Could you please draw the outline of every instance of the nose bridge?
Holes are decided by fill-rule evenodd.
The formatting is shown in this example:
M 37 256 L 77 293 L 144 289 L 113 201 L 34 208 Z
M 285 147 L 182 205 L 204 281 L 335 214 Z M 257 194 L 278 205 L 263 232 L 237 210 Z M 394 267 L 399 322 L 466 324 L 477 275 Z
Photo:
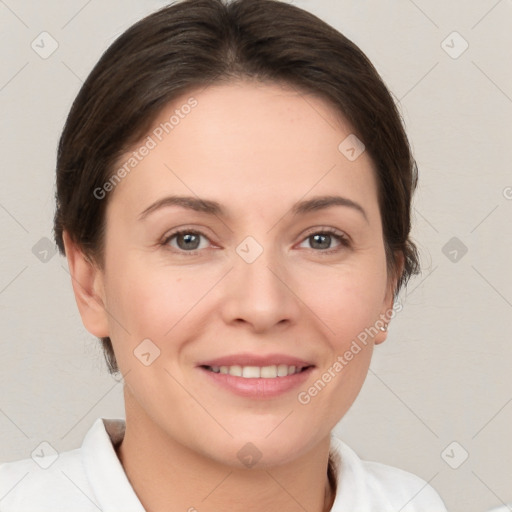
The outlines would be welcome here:
M 285 320 L 292 321 L 299 311 L 294 295 L 286 285 L 287 277 L 286 267 L 278 250 L 269 245 L 265 246 L 259 242 L 254 237 L 248 236 L 236 248 L 233 270 L 230 274 L 226 300 L 224 306 L 224 313 L 228 322 L 237 321 L 244 321 L 252 325 L 254 329 L 261 330 L 269 328 Z M 271 237 L 266 237 L 266 244 L 270 244 Z
M 257 301 L 264 298 L 264 303 L 270 305 L 270 301 L 274 300 L 283 294 L 283 284 L 275 275 L 277 269 L 282 267 L 278 251 L 271 244 L 271 237 L 266 238 L 265 247 L 257 241 L 254 237 L 249 236 L 237 246 L 236 251 L 238 257 L 235 264 L 236 279 L 238 279 L 246 297 L 250 296 Z

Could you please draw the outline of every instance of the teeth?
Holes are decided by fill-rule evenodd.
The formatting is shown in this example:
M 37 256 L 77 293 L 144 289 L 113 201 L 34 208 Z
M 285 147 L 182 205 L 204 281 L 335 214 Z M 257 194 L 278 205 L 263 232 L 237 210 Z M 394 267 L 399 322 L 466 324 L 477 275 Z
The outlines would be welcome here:
M 216 366 L 208 367 L 208 369 L 216 373 L 228 374 L 234 376 L 246 378 L 270 378 L 283 377 L 298 373 L 303 369 L 295 366 L 289 366 L 284 364 L 282 365 L 275 365 L 262 367 L 254 366 L 241 366 L 237 365 L 229 366 Z
M 251 366 L 247 366 L 242 368 L 242 377 L 247 378 L 260 378 L 261 374 L 261 371 L 259 367 Z

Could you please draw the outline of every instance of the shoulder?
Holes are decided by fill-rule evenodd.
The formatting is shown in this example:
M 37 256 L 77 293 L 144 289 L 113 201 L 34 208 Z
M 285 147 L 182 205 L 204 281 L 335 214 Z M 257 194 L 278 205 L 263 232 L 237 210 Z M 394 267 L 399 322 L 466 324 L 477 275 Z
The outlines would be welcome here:
M 112 446 L 124 436 L 124 420 L 98 418 L 87 433 L 80 448 L 58 453 L 49 445 L 42 445 L 33 453 L 31 458 L 0 464 L 0 508 L 2 512 L 67 512 L 71 509 L 75 512 L 89 512 L 112 508 L 112 502 L 121 504 L 124 510 L 143 510 L 136 498 Z
M 446 508 L 440 497 L 430 484 L 416 475 L 398 468 L 375 462 L 364 461 L 363 465 L 366 471 L 370 485 L 384 495 L 387 495 L 389 500 L 393 505 L 404 512 L 446 512 Z
M 446 512 L 446 508 L 436 491 L 426 482 L 418 476 L 398 468 L 375 462 L 361 460 L 355 452 L 338 438 L 331 436 L 331 450 L 335 458 L 338 474 L 338 488 L 332 512 L 344 512 L 352 509 L 367 512 L 378 510 L 382 512 L 401 510 L 401 512 Z
M 57 512 L 68 510 L 71 502 L 77 512 L 97 510 L 96 505 L 91 499 L 86 476 L 82 466 L 80 449 L 59 453 L 56 459 L 54 455 L 34 455 L 34 459 L 27 459 L 0 464 L 0 503 L 2 512 L 17 512 L 24 510 L 34 512 L 51 510 Z

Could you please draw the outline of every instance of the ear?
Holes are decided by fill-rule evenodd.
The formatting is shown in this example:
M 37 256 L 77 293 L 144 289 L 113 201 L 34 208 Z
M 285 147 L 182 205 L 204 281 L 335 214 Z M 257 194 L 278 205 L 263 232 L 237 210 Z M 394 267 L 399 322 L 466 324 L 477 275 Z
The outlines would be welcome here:
M 64 246 L 72 281 L 72 286 L 77 304 L 84 326 L 90 333 L 99 338 L 109 336 L 108 322 L 108 318 L 105 306 L 105 297 L 104 290 L 103 275 L 96 265 L 89 260 L 83 253 L 81 249 L 72 241 L 68 233 L 64 230 L 63 235 Z
M 400 251 L 395 251 L 396 269 L 395 273 L 389 276 L 387 286 L 386 292 L 377 326 L 385 325 L 386 330 L 381 332 L 380 328 L 374 339 L 374 344 L 377 345 L 383 342 L 387 339 L 388 330 L 391 319 L 391 314 L 393 313 L 394 297 L 394 292 L 399 279 L 403 271 L 405 262 L 403 253 Z

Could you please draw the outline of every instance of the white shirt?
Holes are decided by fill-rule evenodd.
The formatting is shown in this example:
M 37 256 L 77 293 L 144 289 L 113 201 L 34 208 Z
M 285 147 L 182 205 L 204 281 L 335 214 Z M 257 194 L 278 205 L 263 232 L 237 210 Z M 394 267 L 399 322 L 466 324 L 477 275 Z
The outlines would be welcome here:
M 30 458 L 0 465 L 0 512 L 145 512 L 143 507 L 133 489 L 115 452 L 114 445 L 120 442 L 124 436 L 125 420 L 98 418 L 87 433 L 80 448 L 57 454 L 49 455 L 50 447 L 43 447 Z M 338 485 L 335 502 L 330 512 L 446 512 L 446 508 L 437 493 L 424 481 L 411 473 L 375 462 L 362 461 L 350 448 L 335 436 L 331 436 L 331 448 L 335 455 L 337 464 Z

